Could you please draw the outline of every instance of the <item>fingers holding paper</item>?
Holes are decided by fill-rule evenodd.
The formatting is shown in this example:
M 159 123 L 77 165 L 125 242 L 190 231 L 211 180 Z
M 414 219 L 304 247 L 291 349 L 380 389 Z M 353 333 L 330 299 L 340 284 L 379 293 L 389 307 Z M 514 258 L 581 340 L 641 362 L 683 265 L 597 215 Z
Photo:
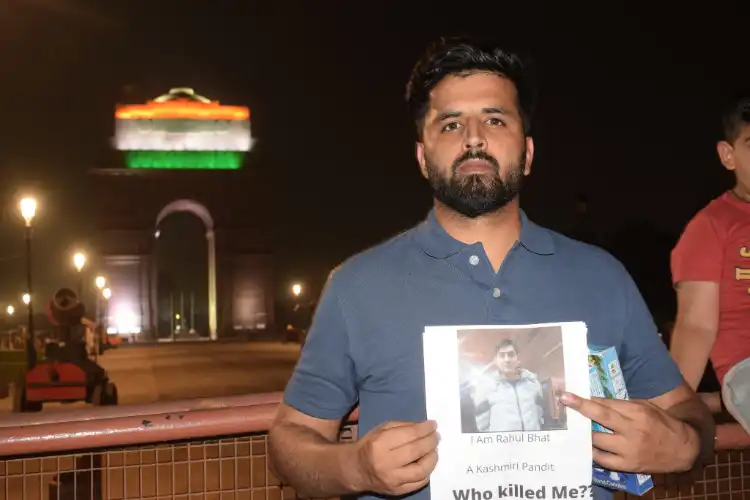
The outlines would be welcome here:
M 593 460 L 601 466 L 613 470 L 637 473 L 652 473 L 672 472 L 676 470 L 675 457 L 685 457 L 689 462 L 698 454 L 700 446 L 698 433 L 688 425 L 676 419 L 650 402 L 642 400 L 625 400 L 594 398 L 587 400 L 571 394 L 565 394 L 562 399 L 564 404 L 612 431 L 614 433 L 593 432 Z
M 416 423 L 408 422 L 389 422 L 371 431 L 359 441 L 358 465 L 364 476 L 364 490 L 387 495 L 403 495 L 417 490 L 428 484 L 430 475 L 437 463 L 437 446 L 439 440 L 435 423 L 430 421 Z

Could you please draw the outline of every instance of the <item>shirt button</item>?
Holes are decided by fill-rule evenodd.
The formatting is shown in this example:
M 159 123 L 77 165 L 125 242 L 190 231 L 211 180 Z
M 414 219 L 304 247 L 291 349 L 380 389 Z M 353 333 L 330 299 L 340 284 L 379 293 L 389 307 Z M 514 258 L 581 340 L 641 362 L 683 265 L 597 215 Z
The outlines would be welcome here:
M 479 257 L 476 255 L 472 255 L 471 257 L 470 255 L 469 261 L 470 265 L 475 266 L 479 264 Z
M 494 298 L 498 298 L 500 297 L 502 293 L 500 289 L 498 288 L 494 288 L 492 292 L 492 294 Z

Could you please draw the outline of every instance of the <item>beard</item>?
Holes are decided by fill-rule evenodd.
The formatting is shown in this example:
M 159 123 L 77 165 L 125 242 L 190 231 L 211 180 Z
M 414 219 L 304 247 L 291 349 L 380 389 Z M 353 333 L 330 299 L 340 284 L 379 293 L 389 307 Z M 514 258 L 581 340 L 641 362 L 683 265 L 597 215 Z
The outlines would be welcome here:
M 526 152 L 525 146 L 519 159 L 508 163 L 504 169 L 505 175 L 501 177 L 501 169 L 498 160 L 488 153 L 478 150 L 468 150 L 456 159 L 451 166 L 450 175 L 446 177 L 440 173 L 440 168 L 425 157 L 429 183 L 437 200 L 462 215 L 472 219 L 501 209 L 517 197 L 523 184 Z M 480 160 L 488 162 L 492 168 L 492 174 L 472 174 L 462 175 L 457 172 L 459 167 L 468 160 Z

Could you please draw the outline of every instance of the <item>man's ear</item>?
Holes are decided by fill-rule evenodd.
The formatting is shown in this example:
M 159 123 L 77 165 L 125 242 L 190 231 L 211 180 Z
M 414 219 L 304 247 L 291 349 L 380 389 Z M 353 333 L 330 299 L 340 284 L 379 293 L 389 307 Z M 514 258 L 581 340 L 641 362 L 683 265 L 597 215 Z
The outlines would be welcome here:
M 416 156 L 420 170 L 422 176 L 426 179 L 428 178 L 428 174 L 424 151 L 424 144 L 421 142 L 417 142 L 415 146 L 416 150 Z
M 526 153 L 525 162 L 524 175 L 526 176 L 530 175 L 533 161 L 534 157 L 534 143 L 533 139 L 529 135 L 526 139 Z
M 735 164 L 733 152 L 733 146 L 729 142 L 725 141 L 719 141 L 717 144 L 717 151 L 721 162 L 725 167 L 726 169 L 731 171 L 735 170 Z

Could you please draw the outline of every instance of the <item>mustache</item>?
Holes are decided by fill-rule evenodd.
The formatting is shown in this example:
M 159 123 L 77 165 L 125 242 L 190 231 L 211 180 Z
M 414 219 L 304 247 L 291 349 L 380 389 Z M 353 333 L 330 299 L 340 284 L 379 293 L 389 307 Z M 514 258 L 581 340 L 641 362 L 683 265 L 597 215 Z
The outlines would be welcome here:
M 496 158 L 483 150 L 470 149 L 459 156 L 454 162 L 452 166 L 452 171 L 454 174 L 462 163 L 471 160 L 480 160 L 488 162 L 492 167 L 495 174 L 499 174 L 500 166 Z

